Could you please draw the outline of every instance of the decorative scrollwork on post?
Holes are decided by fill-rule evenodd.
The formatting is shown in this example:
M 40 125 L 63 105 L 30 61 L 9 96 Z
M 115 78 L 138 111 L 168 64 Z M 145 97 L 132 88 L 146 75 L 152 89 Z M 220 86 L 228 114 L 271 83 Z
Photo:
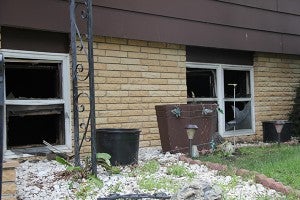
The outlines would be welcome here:
M 84 140 L 91 142 L 91 150 L 92 154 L 91 158 L 92 162 L 92 173 L 96 176 L 96 159 L 95 136 L 95 103 L 94 80 L 94 71 L 93 48 L 93 31 L 92 6 L 92 0 L 87 0 L 80 2 L 75 3 L 75 0 L 70 0 L 70 10 L 71 32 L 71 43 L 72 65 L 72 72 L 73 94 L 73 109 L 74 131 L 74 141 L 75 161 L 75 165 L 78 166 L 80 165 L 80 150 L 82 146 Z M 84 8 L 80 11 L 81 18 L 85 21 L 87 25 L 87 29 L 86 38 L 88 44 L 88 48 L 86 49 L 84 44 L 82 35 L 80 32 L 76 23 L 76 16 L 75 11 L 78 4 L 84 5 Z M 79 124 L 79 114 L 86 110 L 84 104 L 79 104 L 79 98 L 84 96 L 89 99 L 89 107 L 90 105 L 89 116 L 87 122 L 83 122 Z M 87 56 L 88 64 L 87 72 L 84 75 L 83 72 L 85 72 L 85 67 L 83 63 L 77 63 L 77 51 L 82 53 Z M 85 81 L 89 79 L 89 95 L 85 92 L 78 92 L 78 81 Z M 83 136 L 81 141 L 79 145 L 79 129 L 83 129 Z M 88 139 L 86 135 L 90 125 L 91 137 Z M 77 45 L 76 36 L 79 41 L 79 45 Z

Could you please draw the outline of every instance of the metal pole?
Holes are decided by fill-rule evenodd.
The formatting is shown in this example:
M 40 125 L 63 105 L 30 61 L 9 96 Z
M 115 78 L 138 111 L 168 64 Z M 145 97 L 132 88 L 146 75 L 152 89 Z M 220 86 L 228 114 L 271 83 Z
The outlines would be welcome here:
M 3 132 L 4 114 L 4 77 L 4 58 L 3 54 L 0 54 L 0 185 L 0 199 L 2 199 L 2 181 L 3 163 Z
M 75 161 L 74 162 L 75 166 L 79 166 L 80 164 L 80 159 L 79 138 L 79 123 L 78 102 L 78 89 L 77 68 L 77 54 L 76 47 L 77 49 L 76 42 L 76 28 L 75 7 L 75 0 L 71 0 L 70 3 L 70 15 L 71 27 L 70 25 L 71 33 L 71 44 L 72 64 L 72 74 L 73 94 L 73 110 L 74 130 L 74 157 Z
M 233 122 L 234 121 L 233 125 L 234 137 L 234 148 L 236 145 L 236 137 L 235 139 L 236 135 L 235 137 L 236 123 L 236 113 L 235 115 L 236 103 L 235 99 L 236 93 L 236 88 L 237 84 L 233 83 L 235 84 L 227 84 L 233 86 L 233 108 L 234 106 L 233 112 L 234 118 Z
M 92 173 L 93 175 L 97 175 L 96 151 L 96 130 L 95 125 L 96 127 L 95 116 L 95 99 L 94 78 L 94 70 L 93 49 L 93 26 L 92 5 L 92 0 L 88 0 L 87 3 L 88 21 L 87 25 L 88 35 L 88 51 L 89 71 L 89 89 L 90 97 L 90 109 L 91 137 L 91 149 Z
M 234 86 L 234 94 L 233 99 L 234 97 L 234 118 L 235 122 L 234 127 L 234 147 L 236 147 L 236 140 L 235 136 L 236 124 L 236 115 L 235 111 L 236 107 L 235 97 L 236 89 L 236 84 L 232 85 Z
M 192 159 L 192 139 L 189 139 L 189 155 Z

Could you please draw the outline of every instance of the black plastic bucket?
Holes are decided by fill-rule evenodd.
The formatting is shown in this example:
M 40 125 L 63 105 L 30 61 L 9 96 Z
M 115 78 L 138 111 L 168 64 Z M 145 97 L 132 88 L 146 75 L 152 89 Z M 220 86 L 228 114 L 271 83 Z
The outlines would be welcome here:
M 136 164 L 138 160 L 139 140 L 139 136 L 141 131 L 138 129 L 124 129 L 109 128 L 105 129 L 96 129 L 96 151 L 99 153 L 107 153 L 111 155 L 111 159 L 110 160 L 112 165 L 116 166 L 117 165 L 125 165 Z
M 276 121 L 264 121 L 263 123 L 262 121 L 263 129 L 263 142 L 278 142 L 279 140 L 277 132 L 275 126 Z M 280 134 L 280 142 L 285 142 L 290 140 L 292 135 L 293 136 L 294 136 L 293 123 L 292 123 L 288 121 L 284 121 L 283 129 L 282 130 Z

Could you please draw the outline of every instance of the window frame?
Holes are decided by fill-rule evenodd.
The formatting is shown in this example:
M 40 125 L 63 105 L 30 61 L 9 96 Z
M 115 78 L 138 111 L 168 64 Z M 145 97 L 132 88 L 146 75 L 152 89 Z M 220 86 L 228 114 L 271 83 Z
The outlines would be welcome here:
M 18 50 L 0 49 L 0 52 L 4 54 L 4 59 L 24 59 L 41 60 L 44 62 L 56 62 L 61 63 L 61 78 L 62 98 L 50 99 L 23 100 L 14 99 L 12 100 L 6 99 L 5 88 L 4 91 L 4 116 L 3 138 L 5 142 L 3 144 L 3 149 L 6 155 L 10 155 L 11 153 L 7 148 L 7 142 L 6 119 L 6 105 L 44 105 L 59 104 L 63 104 L 64 108 L 65 140 L 63 145 L 55 145 L 56 148 L 64 152 L 68 152 L 72 151 L 71 119 L 70 82 L 70 71 L 69 54 L 59 53 L 39 52 Z M 4 78 L 4 89 L 5 87 L 5 76 Z
M 200 101 L 213 101 L 218 103 L 219 108 L 223 110 L 224 114 L 218 112 L 218 131 L 220 135 L 224 137 L 248 135 L 255 134 L 255 121 L 254 86 L 254 71 L 253 66 L 247 65 L 230 65 L 226 64 L 206 63 L 187 62 L 186 65 L 187 68 L 211 69 L 216 70 L 216 78 L 215 82 L 217 85 L 216 98 L 187 98 L 187 102 L 192 102 L 193 100 Z M 224 89 L 224 70 L 230 70 L 249 71 L 250 79 L 250 87 L 251 97 L 247 98 L 236 98 L 236 101 L 251 101 L 251 129 L 247 129 L 231 131 L 225 131 L 225 102 L 229 101 L 233 101 L 233 98 L 225 98 Z

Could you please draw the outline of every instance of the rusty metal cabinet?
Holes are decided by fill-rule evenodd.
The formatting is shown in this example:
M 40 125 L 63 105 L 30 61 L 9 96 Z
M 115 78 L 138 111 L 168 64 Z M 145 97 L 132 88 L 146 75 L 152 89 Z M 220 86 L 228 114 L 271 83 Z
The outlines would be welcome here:
M 213 136 L 217 129 L 217 104 L 178 104 L 180 105 L 172 104 L 167 105 L 159 105 L 155 106 L 158 125 L 160 136 L 161 141 L 162 149 L 165 152 L 169 151 L 174 152 L 184 152 L 184 153 L 188 151 L 188 141 L 186 132 L 185 127 L 189 124 L 194 124 L 198 126 L 198 129 L 193 140 L 193 145 L 197 145 L 199 149 L 209 149 L 211 140 Z

